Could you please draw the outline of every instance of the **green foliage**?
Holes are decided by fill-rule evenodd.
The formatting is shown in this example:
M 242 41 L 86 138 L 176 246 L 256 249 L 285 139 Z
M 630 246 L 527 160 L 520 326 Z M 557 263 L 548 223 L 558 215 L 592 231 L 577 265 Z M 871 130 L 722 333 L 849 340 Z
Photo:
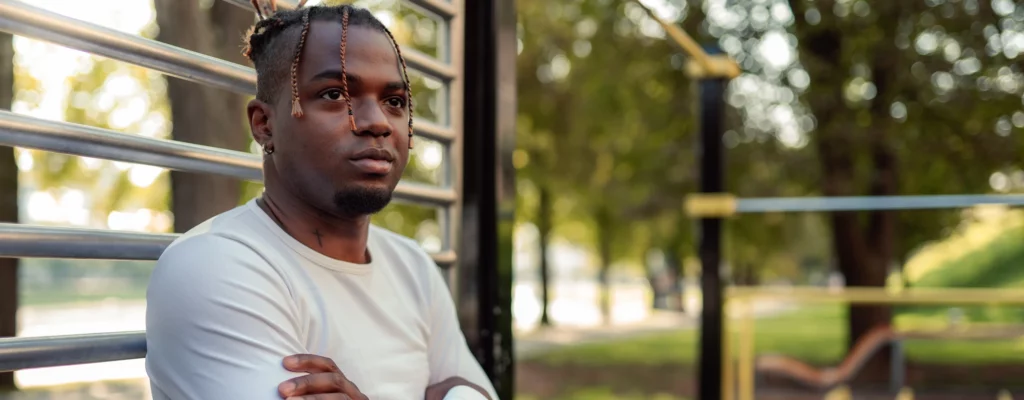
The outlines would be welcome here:
M 815 365 L 836 365 L 846 353 L 845 306 L 835 305 L 809 306 L 777 316 L 763 318 L 757 321 L 755 327 L 755 347 L 757 354 L 784 354 Z M 660 334 L 605 343 L 570 346 L 540 356 L 534 360 L 551 365 L 571 364 L 598 367 L 608 365 L 662 365 L 666 367 L 695 365 L 697 341 L 695 330 L 682 330 L 669 334 Z M 927 341 L 913 340 L 906 343 L 909 361 L 914 363 L 976 365 L 984 364 L 1017 363 L 1024 361 L 1024 354 L 1017 350 L 1020 344 L 1015 340 L 999 340 L 979 342 L 961 341 Z M 917 325 L 935 324 L 941 317 L 907 319 L 909 323 L 902 323 L 901 317 L 897 317 L 897 326 L 903 329 L 910 329 Z
M 64 115 L 64 121 L 124 132 L 143 134 L 162 138 L 167 136 L 166 124 L 168 111 L 165 95 L 161 90 L 164 78 L 160 74 L 114 61 L 91 57 L 65 87 L 68 106 Z M 133 183 L 130 177 L 133 172 L 131 168 L 116 168 L 117 163 L 42 151 L 22 150 L 30 153 L 35 167 L 22 173 L 23 185 L 37 190 L 52 191 L 59 197 L 59 192 L 71 187 L 85 191 L 90 211 L 104 222 L 108 214 L 116 210 L 133 211 L 142 207 L 159 212 L 166 211 L 169 186 L 167 174 L 161 173 L 150 183 L 145 179 L 138 180 L 142 185 Z M 16 101 L 29 108 L 37 106 L 42 83 L 32 77 L 24 64 L 16 67 Z M 139 92 L 116 94 L 126 86 L 140 86 Z M 123 113 L 136 112 L 137 118 L 124 118 Z
M 1024 263 L 1024 227 L 1019 227 L 1002 232 L 1000 236 L 987 246 L 969 253 L 959 258 L 948 260 L 940 266 L 926 274 L 912 285 L 917 287 L 1024 287 L 1024 271 L 1021 267 Z
M 685 117 L 691 97 L 679 63 L 672 64 L 674 50 L 663 40 L 644 36 L 625 13 L 635 5 L 622 2 L 583 0 L 570 2 L 522 1 L 518 3 L 520 51 L 518 62 L 517 178 L 521 181 L 519 213 L 526 217 L 535 213 L 537 187 L 547 187 L 554 194 L 553 213 L 556 234 L 577 243 L 597 245 L 601 237 L 610 242 L 613 259 L 639 260 L 649 247 L 667 245 L 665 238 L 677 237 L 676 231 L 690 229 L 683 223 L 666 224 L 657 219 L 679 215 L 683 195 L 693 186 L 692 160 L 689 156 L 694 122 Z M 598 223 L 599 214 L 608 219 L 605 228 Z
M 1015 64 L 1021 50 L 1004 38 L 1015 35 L 1020 13 L 995 9 L 987 2 L 910 1 L 879 4 L 857 0 L 823 8 L 815 2 L 739 1 L 726 6 L 702 2 L 673 2 L 681 17 L 676 22 L 703 42 L 717 42 L 746 72 L 729 85 L 725 141 L 729 191 L 745 197 L 894 194 L 991 193 L 990 179 L 995 172 L 1011 175 L 1022 169 L 1020 153 L 1024 146 L 1024 111 L 1020 111 L 1021 76 Z M 680 212 L 681 201 L 696 185 L 694 148 L 697 99 L 695 85 L 681 73 L 678 51 L 660 38 L 645 36 L 641 19 L 627 1 L 590 1 L 550 2 L 525 0 L 518 2 L 519 24 L 517 163 L 521 192 L 521 221 L 534 214 L 536 187 L 554 188 L 555 233 L 573 241 L 597 244 L 595 214 L 610 209 L 614 258 L 638 259 L 649 247 L 673 248 L 692 255 L 692 224 Z M 726 226 L 726 259 L 738 268 L 756 268 L 767 276 L 795 277 L 809 268 L 827 269 L 834 259 L 828 215 L 762 215 L 733 219 Z M 895 213 L 892 260 L 897 263 L 923 244 L 944 237 L 961 219 L 959 210 Z M 773 47 L 773 53 L 793 51 L 793 59 L 774 62 L 760 45 L 779 36 L 787 48 Z M 832 160 L 821 153 L 828 142 L 838 147 L 845 160 Z M 890 154 L 895 164 L 881 165 L 877 154 Z M 890 173 L 895 182 L 882 189 L 878 185 Z M 871 237 L 866 224 L 859 237 Z M 711 8 L 716 17 L 704 18 Z

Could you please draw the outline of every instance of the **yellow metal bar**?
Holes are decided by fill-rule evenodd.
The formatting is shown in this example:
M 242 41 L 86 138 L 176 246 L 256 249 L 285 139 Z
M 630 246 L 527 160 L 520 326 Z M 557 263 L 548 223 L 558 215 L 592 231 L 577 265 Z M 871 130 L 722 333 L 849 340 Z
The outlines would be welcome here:
M 690 71 L 694 75 L 710 77 L 734 78 L 741 73 L 740 69 L 737 63 L 727 57 L 718 57 L 708 55 L 694 39 L 682 29 L 661 19 L 649 8 L 639 0 L 634 1 L 649 14 L 648 15 L 660 25 L 672 41 L 686 52 L 695 62 L 700 71 Z
M 737 199 L 734 195 L 727 193 L 709 193 L 705 194 L 694 194 L 687 196 L 684 205 L 685 211 L 689 216 L 702 218 L 727 217 L 732 216 L 736 214 L 737 206 Z
M 1019 305 L 1024 304 L 1024 289 L 984 289 L 962 288 L 937 289 L 911 288 L 897 292 L 892 292 L 882 288 L 855 287 L 838 289 L 811 287 L 777 288 L 744 287 L 728 287 L 725 295 L 732 299 L 755 300 L 763 301 L 768 300 L 799 302 L 832 302 L 882 304 L 928 304 Z
M 724 314 L 722 335 L 724 336 L 722 342 L 722 392 L 723 400 L 735 400 L 733 390 L 735 386 L 734 377 L 734 371 L 735 365 L 731 354 L 731 350 L 733 337 L 731 330 L 732 325 L 729 311 L 730 302 L 728 298 L 723 299 Z
M 754 302 L 752 298 L 742 302 L 742 319 L 740 331 L 739 346 L 739 362 L 738 368 L 739 386 L 738 391 L 740 395 L 740 400 L 754 400 L 754 380 Z
M 895 400 L 914 400 L 915 396 L 912 388 L 908 387 L 903 387 L 899 392 Z
M 845 385 L 841 385 L 826 393 L 825 400 L 852 400 L 852 395 L 851 391 L 849 387 Z

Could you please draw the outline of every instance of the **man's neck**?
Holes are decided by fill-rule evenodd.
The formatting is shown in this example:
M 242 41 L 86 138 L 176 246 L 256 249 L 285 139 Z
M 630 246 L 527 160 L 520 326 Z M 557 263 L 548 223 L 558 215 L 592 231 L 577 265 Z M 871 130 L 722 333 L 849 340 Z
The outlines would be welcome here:
M 306 246 L 334 259 L 359 264 L 369 263 L 370 259 L 367 249 L 369 222 L 369 216 L 346 218 L 330 214 L 319 209 L 284 191 L 271 191 L 269 187 L 257 202 L 264 211 L 291 236 Z

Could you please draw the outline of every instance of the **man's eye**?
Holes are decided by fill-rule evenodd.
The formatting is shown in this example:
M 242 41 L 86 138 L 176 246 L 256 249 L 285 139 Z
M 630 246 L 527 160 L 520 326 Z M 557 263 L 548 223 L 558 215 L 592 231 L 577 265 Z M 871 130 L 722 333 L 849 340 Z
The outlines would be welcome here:
M 321 98 L 334 101 L 340 100 L 344 98 L 342 91 L 337 89 L 333 89 L 325 92 L 321 95 Z
M 393 107 L 398 108 L 403 108 L 405 104 L 405 100 L 400 98 L 395 97 L 397 98 L 392 98 L 388 99 L 388 104 Z

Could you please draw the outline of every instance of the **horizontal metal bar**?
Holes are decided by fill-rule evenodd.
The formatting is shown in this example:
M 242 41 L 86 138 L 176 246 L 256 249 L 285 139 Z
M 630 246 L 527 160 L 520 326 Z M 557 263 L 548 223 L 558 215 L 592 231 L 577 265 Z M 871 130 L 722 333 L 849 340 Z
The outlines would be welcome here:
M 444 143 L 449 143 L 455 140 L 455 134 L 451 128 L 442 126 L 428 121 L 420 120 L 416 120 L 414 123 L 415 134 L 426 138 Z
M 727 193 L 701 193 L 687 196 L 684 202 L 684 208 L 686 213 L 692 217 L 709 218 L 720 218 L 735 215 L 738 201 L 734 195 Z
M 213 173 L 245 180 L 262 181 L 262 158 L 253 154 L 179 142 L 148 138 L 72 123 L 45 120 L 0 110 L 0 144 L 76 155 L 152 165 L 181 171 L 201 173 Z M 395 190 L 395 198 L 401 201 L 432 206 L 449 206 L 456 201 L 457 195 L 453 189 L 412 183 L 402 181 Z
M 980 205 L 1002 205 L 1019 206 L 1024 205 L 1024 195 L 942 195 L 898 196 L 825 197 L 757 198 L 739 198 L 727 193 L 713 193 L 688 195 L 685 202 L 685 210 L 690 216 L 702 218 L 721 218 L 743 213 L 794 212 L 812 212 L 930 209 L 964 208 Z
M 453 67 L 434 58 L 417 51 L 410 48 L 402 48 L 402 54 L 409 68 L 417 70 L 440 79 L 446 82 L 450 81 L 456 77 L 456 72 Z
M 449 1 L 443 0 L 408 0 L 408 2 L 416 5 L 447 20 L 452 19 L 457 14 L 458 10 L 456 6 Z
M 42 40 L 141 66 L 184 79 L 241 93 L 255 94 L 255 72 L 247 67 L 184 49 L 64 16 L 15 0 L 0 0 L 0 30 L 16 35 Z
M 800 302 L 848 303 L 865 304 L 930 304 L 953 305 L 957 304 L 994 305 L 1024 305 L 1024 289 L 958 288 L 912 288 L 895 291 L 890 289 L 873 287 L 853 287 L 837 288 L 815 287 L 763 287 L 737 286 L 726 288 L 727 300 L 738 300 Z
M 179 235 L 61 227 L 53 227 L 22 224 L 0 223 L 0 258 L 54 258 L 79 259 L 142 260 L 157 260 L 162 253 Z M 430 255 L 439 266 L 451 265 L 457 258 L 452 250 Z
M 0 0 L 0 31 L 46 41 L 141 66 L 184 79 L 246 94 L 256 94 L 256 79 L 254 69 L 184 49 L 64 16 L 14 0 Z M 454 68 L 419 52 L 409 49 L 402 53 L 410 67 L 446 81 L 453 79 L 456 75 Z
M 434 262 L 442 267 L 448 267 L 453 265 L 457 260 L 457 256 L 455 252 L 450 250 L 439 253 L 435 253 L 431 255 Z
M 934 196 L 872 196 L 850 197 L 762 198 L 742 198 L 737 201 L 736 212 L 742 213 L 789 212 L 816 212 L 839 211 L 884 210 L 937 209 L 964 208 L 980 205 L 1010 205 L 1017 206 L 1024 205 L 1024 195 L 936 195 Z
M 145 332 L 121 332 L 117 333 L 88 334 L 84 335 L 19 338 L 0 338 L 0 372 L 5 372 L 26 369 L 105 362 L 144 358 L 147 350 Z
M 0 257 L 9 258 L 56 258 L 81 259 L 142 260 L 156 260 L 164 250 L 178 236 L 173 234 L 160 234 L 60 227 L 52 227 L 22 224 L 0 223 Z
M 136 135 L 125 134 L 84 125 L 41 119 L 0 110 L 0 145 L 14 146 L 61 153 L 156 166 L 182 171 L 220 174 L 246 180 L 262 181 L 262 160 L 257 156 L 247 153 L 174 141 L 163 140 Z
M 404 202 L 430 206 L 449 206 L 454 204 L 458 200 L 458 195 L 453 189 L 404 181 L 401 181 L 395 190 L 394 194 L 396 198 Z
M 250 0 L 223 0 L 228 3 L 245 9 L 254 13 L 255 17 L 255 11 L 253 8 Z M 296 8 L 297 2 L 289 0 L 277 0 L 277 6 L 279 10 L 290 10 Z

